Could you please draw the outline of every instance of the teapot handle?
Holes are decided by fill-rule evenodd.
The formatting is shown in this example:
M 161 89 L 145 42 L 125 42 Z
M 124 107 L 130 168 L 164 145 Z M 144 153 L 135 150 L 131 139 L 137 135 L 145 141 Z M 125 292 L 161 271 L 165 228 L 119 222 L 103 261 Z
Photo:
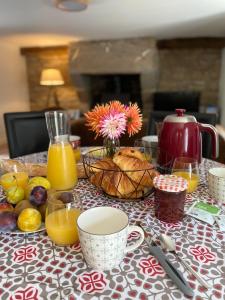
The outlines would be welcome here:
M 212 158 L 215 159 L 217 158 L 219 154 L 219 150 L 218 135 L 217 131 L 215 127 L 209 124 L 198 123 L 200 131 L 204 131 L 210 134 L 212 138 Z

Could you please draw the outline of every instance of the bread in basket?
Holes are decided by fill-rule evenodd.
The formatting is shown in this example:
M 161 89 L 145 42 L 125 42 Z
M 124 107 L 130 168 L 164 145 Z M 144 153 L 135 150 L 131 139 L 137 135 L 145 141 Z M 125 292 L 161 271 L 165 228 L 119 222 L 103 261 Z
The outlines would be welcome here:
M 95 150 L 87 153 L 84 157 L 84 165 L 87 176 L 92 184 L 102 189 L 108 195 L 122 199 L 133 200 L 142 198 L 148 194 L 153 189 L 153 178 L 159 174 L 152 164 L 148 162 L 143 154 L 139 151 L 133 148 L 123 148 L 116 152 L 114 156 L 110 158 L 104 156 L 105 152 L 103 147 L 102 150 L 102 155 L 99 155 L 99 149 L 97 155 L 95 155 Z

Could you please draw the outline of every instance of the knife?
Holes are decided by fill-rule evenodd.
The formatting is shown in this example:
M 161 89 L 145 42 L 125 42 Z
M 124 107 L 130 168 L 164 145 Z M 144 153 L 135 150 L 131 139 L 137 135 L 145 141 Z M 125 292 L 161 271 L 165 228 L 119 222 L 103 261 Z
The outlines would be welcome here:
M 193 290 L 185 279 L 182 274 L 173 264 L 166 256 L 160 247 L 151 239 L 149 235 L 145 230 L 140 223 L 137 224 L 143 229 L 145 236 L 145 241 L 147 244 L 150 252 L 159 262 L 167 274 L 177 286 L 184 294 L 188 296 L 192 296 L 194 295 L 194 291 Z

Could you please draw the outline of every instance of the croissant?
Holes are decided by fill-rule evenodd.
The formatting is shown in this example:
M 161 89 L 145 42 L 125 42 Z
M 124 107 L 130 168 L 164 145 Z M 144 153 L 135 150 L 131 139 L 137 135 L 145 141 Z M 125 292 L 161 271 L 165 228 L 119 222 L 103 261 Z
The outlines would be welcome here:
M 124 148 L 116 152 L 114 156 L 115 158 L 118 154 L 119 155 L 127 156 L 139 159 L 142 161 L 146 160 L 145 156 L 140 151 L 136 149 L 127 147 L 128 148 Z
M 106 193 L 113 196 L 117 196 L 122 197 L 133 192 L 137 189 L 137 183 L 133 182 L 128 176 L 117 167 L 117 169 L 112 171 L 108 170 L 103 170 L 92 175 L 90 178 L 91 183 L 97 186 L 102 188 Z
M 148 161 L 142 161 L 136 158 L 124 156 L 125 155 L 118 155 L 114 156 L 113 161 L 122 171 L 126 171 L 126 175 L 135 182 L 139 185 L 143 186 L 144 187 L 149 187 L 153 186 L 153 178 L 157 175 L 159 174 Z
M 138 186 L 136 182 L 132 181 L 132 179 L 127 176 L 125 172 L 120 171 L 118 172 L 114 172 L 114 175 L 112 179 L 113 179 L 113 183 L 116 187 L 120 195 L 123 196 L 129 194 L 133 192 L 137 189 Z
M 116 170 L 117 168 L 117 167 L 113 161 L 113 160 L 109 158 L 104 158 L 106 159 L 99 160 L 93 164 L 91 164 L 90 171 L 95 173 L 99 172 L 103 170 Z
M 112 196 L 119 196 L 118 191 L 116 187 L 113 183 L 113 181 L 114 171 L 101 171 L 91 175 L 90 180 L 90 182 L 96 186 L 101 188 L 108 194 Z

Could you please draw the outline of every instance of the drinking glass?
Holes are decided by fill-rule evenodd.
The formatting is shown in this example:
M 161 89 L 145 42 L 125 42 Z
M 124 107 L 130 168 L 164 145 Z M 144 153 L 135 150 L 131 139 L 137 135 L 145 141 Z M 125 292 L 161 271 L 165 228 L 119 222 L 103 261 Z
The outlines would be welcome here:
M 134 143 L 134 148 L 138 149 L 141 153 L 142 152 L 147 161 L 149 161 L 151 163 L 155 164 L 157 160 L 157 156 L 158 150 L 157 152 L 158 147 L 155 143 L 154 146 L 150 141 L 138 139 Z
M 172 174 L 175 175 L 180 176 L 184 178 L 188 181 L 188 186 L 187 193 L 191 193 L 195 191 L 196 190 L 199 183 L 199 167 L 198 162 L 196 159 L 188 157 L 177 157 L 179 158 L 175 158 L 172 169 Z
M 2 159 L 0 162 L 0 183 L 4 190 L 11 188 L 16 186 L 25 189 L 27 186 L 29 179 L 28 173 L 26 167 L 24 163 L 11 160 L 7 159 Z
M 68 245 L 72 245 L 78 241 L 78 234 L 77 227 L 76 223 L 77 219 L 82 211 L 82 204 L 79 195 L 73 190 L 67 190 L 65 191 L 50 191 L 48 195 L 45 223 L 47 233 L 50 239 L 57 245 L 63 246 Z

